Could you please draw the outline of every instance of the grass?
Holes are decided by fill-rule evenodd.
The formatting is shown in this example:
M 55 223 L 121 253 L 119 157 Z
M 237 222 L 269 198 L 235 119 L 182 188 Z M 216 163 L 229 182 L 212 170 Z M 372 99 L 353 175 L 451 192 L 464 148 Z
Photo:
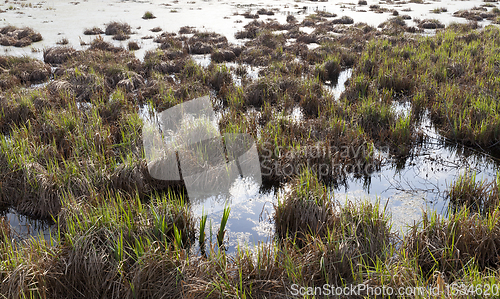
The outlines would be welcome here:
M 129 51 L 135 51 L 140 49 L 140 47 L 138 43 L 136 42 L 129 42 L 127 45 Z
M 126 23 L 122 23 L 114 21 L 115 22 L 111 22 L 106 25 L 106 28 L 104 33 L 107 35 L 118 35 L 120 34 L 125 35 L 132 34 L 130 25 Z
M 218 246 L 221 247 L 223 246 L 225 231 L 226 233 L 225 227 L 226 227 L 229 216 L 230 210 L 230 206 L 226 206 L 225 208 L 224 206 L 223 215 L 221 221 L 221 222 L 217 236 L 217 238 Z
M 446 7 L 441 7 L 439 8 L 435 8 L 431 10 L 432 13 L 439 14 L 445 12 L 447 12 L 448 11 Z
M 147 20 L 156 18 L 156 16 L 154 16 L 154 14 L 150 11 L 146 11 L 143 16 L 142 18 Z
M 493 212 L 498 205 L 499 200 L 498 197 L 498 182 L 489 182 L 482 180 L 477 181 L 475 173 L 466 172 L 458 177 L 458 179 L 449 187 L 448 196 L 453 208 L 458 209 L 462 208 L 464 206 L 471 210 L 479 213 L 486 214 Z
M 322 12 L 304 21 L 316 30 L 310 34 L 298 32 L 296 22 L 251 21 L 237 37 L 250 39 L 237 47 L 220 34 L 184 28 L 181 35 L 165 32 L 156 37 L 160 48 L 146 52 L 143 62 L 127 49 L 116 47 L 97 36 L 86 51 L 63 47 L 45 49 L 43 62 L 24 57 L 0 56 L 1 75 L 0 204 L 31 217 L 54 219 L 56 229 L 48 241 L 39 238 L 14 243 L 8 222 L 1 221 L 2 240 L 0 246 L 2 282 L 0 294 L 6 298 L 103 297 L 107 298 L 178 297 L 287 298 L 293 284 L 312 287 L 330 283 L 338 287 L 369 282 L 371 286 L 424 287 L 461 282 L 477 285 L 498 283 L 498 183 L 478 180 L 473 174 L 465 173 L 450 186 L 447 195 L 454 206 L 447 216 L 424 214 L 420 222 L 398 235 L 391 230 L 391 219 L 382 203 L 350 202 L 343 204 L 333 201 L 333 190 L 351 176 L 365 177 L 380 168 L 381 161 L 373 153 L 386 145 L 392 158 L 409 155 L 421 139 L 416 129 L 425 114 L 445 139 L 485 151 L 498 149 L 498 47 L 500 32 L 495 26 L 475 31 L 474 24 L 452 25 L 432 36 L 412 35 L 403 18 L 394 18 L 382 27 L 383 36 L 373 27 L 361 24 L 344 27 L 341 20 Z M 141 108 L 148 107 L 161 111 L 187 100 L 212 93 L 221 133 L 248 133 L 256 140 L 264 183 L 287 188 L 275 206 L 273 220 L 276 236 L 271 242 L 251 248 L 240 247 L 233 256 L 222 249 L 230 210 L 227 206 L 213 245 L 211 226 L 204 215 L 195 220 L 183 183 L 158 181 L 150 176 L 143 152 Z M 335 85 L 341 71 L 351 68 L 353 74 L 339 100 L 330 93 L 327 84 Z M 106 34 L 132 34 L 127 24 L 109 23 Z M 188 54 L 209 52 L 213 61 L 207 66 L 198 65 Z M 393 104 L 406 102 L 411 109 L 405 114 L 396 112 Z M 190 253 L 197 236 L 201 255 Z M 319 47 L 310 51 L 304 43 L 318 41 Z M 50 82 L 36 89 L 28 88 L 33 82 Z M 291 111 L 301 111 L 297 119 L 290 117 Z M 259 74 L 254 79 L 252 67 L 259 67 Z M 227 60 L 237 63 L 236 69 L 225 64 Z M 334 30 L 342 30 L 342 35 L 329 35 Z
M 477 267 L 480 271 L 489 267 L 496 268 L 498 261 L 492 254 L 494 251 L 491 246 L 495 246 L 498 239 L 498 210 L 493 211 L 483 218 L 479 214 L 475 214 L 466 208 L 454 214 L 447 219 L 443 219 L 435 214 L 430 215 L 424 214 L 420 228 L 414 227 L 411 231 L 405 246 L 408 254 L 416 257 L 416 262 L 424 277 L 428 277 L 435 271 L 440 271 L 451 281 L 465 274 L 468 267 Z
M 91 28 L 87 28 L 84 30 L 84 34 L 87 35 L 95 35 L 104 34 L 104 31 L 98 27 L 93 27 Z
M 353 73 L 354 83 L 348 87 L 347 98 L 365 97 L 374 94 L 380 93 L 380 89 L 388 89 L 393 91 L 395 96 L 412 96 L 418 103 L 419 110 L 424 109 L 429 109 L 431 113 L 431 119 L 443 135 L 457 142 L 488 148 L 495 147 L 497 141 L 495 125 L 496 119 L 495 105 L 491 94 L 477 88 L 475 84 L 481 84 L 491 91 L 495 84 L 488 78 L 493 70 L 491 65 L 480 70 L 478 66 L 480 62 L 472 62 L 476 59 L 483 61 L 492 61 L 493 57 L 488 54 L 480 56 L 476 49 L 483 42 L 495 37 L 498 29 L 494 27 L 487 27 L 484 32 L 464 37 L 468 34 L 453 30 L 442 32 L 431 38 L 419 37 L 419 42 L 411 42 L 403 41 L 394 47 L 389 47 L 386 41 L 375 41 L 367 46 L 367 55 L 361 58 L 360 67 Z M 465 93 L 459 91 L 460 87 L 472 83 Z M 457 60 L 466 61 L 464 65 Z M 493 44 L 494 40 L 488 41 Z
M 4 27 L 0 28 L 0 44 L 4 46 L 26 47 L 30 45 L 35 42 L 42 41 L 42 35 L 31 28 L 27 27 L 22 28 L 18 28 L 14 26 L 9 25 Z

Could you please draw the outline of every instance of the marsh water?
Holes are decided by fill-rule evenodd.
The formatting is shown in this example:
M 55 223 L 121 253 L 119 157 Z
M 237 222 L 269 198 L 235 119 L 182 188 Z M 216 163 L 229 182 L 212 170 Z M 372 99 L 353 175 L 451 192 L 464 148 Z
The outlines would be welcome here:
M 157 35 L 149 30 L 159 26 L 163 31 L 176 32 L 183 26 L 191 26 L 199 30 L 213 31 L 225 35 L 231 43 L 240 44 L 245 41 L 235 39 L 234 34 L 249 22 L 242 14 L 248 11 L 254 13 L 261 8 L 272 9 L 274 16 L 260 16 L 260 20 L 273 19 L 285 24 L 287 15 L 294 15 L 299 21 L 309 14 L 319 10 L 352 17 L 355 22 L 363 22 L 376 26 L 394 15 L 390 13 L 378 13 L 368 8 L 373 4 L 411 16 L 410 25 L 414 25 L 414 19 L 436 18 L 445 24 L 468 21 L 452 15 L 456 11 L 482 5 L 484 1 L 426 1 L 422 4 L 414 3 L 368 1 L 367 5 L 359 5 L 355 2 L 330 1 L 324 2 L 275 0 L 271 2 L 242 0 L 234 1 L 197 0 L 193 1 L 106 1 L 99 0 L 71 1 L 49 0 L 40 2 L 19 1 L 1 3 L 0 9 L 5 10 L 1 15 L 0 26 L 14 25 L 20 27 L 31 27 L 42 34 L 43 40 L 24 48 L 0 47 L 4 55 L 26 55 L 43 60 L 43 49 L 54 45 L 63 39 L 67 39 L 70 45 L 77 49 L 83 49 L 95 37 L 83 35 L 84 28 L 103 27 L 111 21 L 128 22 L 134 30 L 130 40 L 120 42 L 104 36 L 106 40 L 125 47 L 129 41 L 137 41 L 142 48 L 134 53 L 141 60 L 146 51 L 158 47 L 151 37 Z M 333 192 L 335 200 L 341 202 L 363 200 L 380 201 L 392 215 L 394 231 L 400 231 L 420 218 L 422 211 L 436 211 L 441 214 L 447 214 L 446 188 L 464 171 L 474 171 L 479 179 L 495 180 L 500 160 L 490 154 L 455 145 L 444 140 L 424 115 L 417 127 L 424 134 L 426 141 L 412 150 L 411 155 L 403 160 L 395 160 L 382 151 L 378 153 L 382 160 L 381 170 L 364 179 L 351 177 Z M 271 240 L 273 232 L 272 217 L 278 198 L 286 192 L 288 185 L 278 189 L 261 189 L 258 185 L 238 180 L 225 197 L 211 197 L 201 202 L 193 203 L 192 208 L 195 216 L 208 215 L 207 236 L 211 227 L 215 236 L 225 207 L 229 203 L 231 210 L 226 233 L 229 251 L 235 252 L 237 244 L 254 244 Z M 13 211 L 7 211 L 6 217 L 20 239 L 30 236 L 49 236 L 50 225 L 18 215 Z M 353 72 L 350 68 L 340 74 L 338 81 L 324 86 L 338 99 L 344 89 L 344 85 Z M 408 103 L 395 103 L 392 108 L 398 114 L 410 113 L 411 107 Z M 204 67 L 211 63 L 208 55 L 195 55 L 194 60 Z M 152 11 L 157 18 L 145 21 L 141 16 L 147 11 Z M 258 68 L 250 68 L 249 73 L 253 79 L 258 78 Z M 437 14 L 430 11 L 446 6 L 447 11 Z M 299 108 L 294 114 L 299 122 L 301 113 Z M 426 30 L 425 34 L 432 34 L 433 30 Z M 489 21 L 483 21 L 480 25 L 486 25 Z

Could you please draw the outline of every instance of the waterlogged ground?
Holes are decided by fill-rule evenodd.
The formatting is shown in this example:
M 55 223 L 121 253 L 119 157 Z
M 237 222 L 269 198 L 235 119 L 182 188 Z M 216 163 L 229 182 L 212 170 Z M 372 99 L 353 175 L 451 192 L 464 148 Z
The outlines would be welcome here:
M 353 18 L 354 22 L 364 22 L 375 27 L 389 18 L 395 9 L 401 15 L 410 15 L 409 25 L 415 25 L 414 19 L 437 19 L 446 24 L 453 22 L 466 22 L 467 20 L 453 16 L 454 12 L 482 5 L 484 1 L 421 1 L 424 3 L 367 1 L 367 5 L 359 5 L 354 1 L 313 2 L 309 1 L 285 1 L 261 2 L 241 0 L 237 1 L 96 1 L 69 1 L 53 0 L 51 1 L 11 1 L 0 4 L 0 9 L 5 10 L 1 15 L 0 26 L 12 25 L 19 27 L 31 27 L 42 33 L 43 41 L 34 44 L 30 47 L 19 49 L 1 47 L 9 55 L 28 55 L 42 59 L 42 50 L 46 47 L 50 47 L 64 39 L 75 48 L 86 48 L 81 43 L 88 43 L 94 38 L 83 34 L 84 29 L 96 26 L 102 28 L 111 21 L 126 22 L 131 25 L 133 33 L 130 39 L 122 42 L 114 41 L 117 45 L 126 46 L 128 41 L 136 41 L 143 47 L 135 53 L 139 58 L 143 57 L 146 50 L 156 46 L 152 40 L 143 38 L 157 35 L 149 30 L 158 27 L 169 32 L 177 32 L 182 26 L 191 26 L 200 30 L 214 31 L 227 37 L 230 42 L 239 43 L 234 36 L 235 32 L 242 29 L 250 20 L 241 15 L 247 12 L 256 14 L 257 10 L 263 8 L 275 12 L 272 16 L 260 15 L 258 20 L 274 19 L 283 24 L 288 15 L 295 15 L 299 23 L 306 16 L 318 10 L 337 14 L 339 16 L 348 16 Z M 151 11 L 156 18 L 147 20 L 141 18 L 146 11 Z M 448 12 L 431 13 L 431 10 L 446 7 Z M 378 5 L 380 9 L 370 9 L 370 5 Z M 109 36 L 106 40 L 113 41 Z M 311 28 L 303 27 L 306 31 Z M 379 10 L 386 9 L 385 13 Z M 483 24 L 490 23 L 485 20 Z
M 385 160 L 381 170 L 375 173 L 367 180 L 354 178 L 348 181 L 346 185 L 335 192 L 335 199 L 341 202 L 355 198 L 362 199 L 368 199 L 373 202 L 378 201 L 387 206 L 392 216 L 394 230 L 403 232 L 407 230 L 407 226 L 419 222 L 423 211 L 429 212 L 436 211 L 440 214 L 447 215 L 449 201 L 446 193 L 459 176 L 471 172 L 475 172 L 478 179 L 492 181 L 496 180 L 500 162 L 498 158 L 478 151 L 448 142 L 438 134 L 427 118 L 419 126 L 419 130 L 426 136 L 428 141 L 423 145 L 415 148 L 411 156 L 401 161 L 390 159 Z M 395 109 L 403 114 L 408 107 L 401 107 L 395 104 Z
M 439 20 L 445 24 L 468 21 L 452 15 L 456 11 L 482 5 L 483 1 L 426 1 L 422 3 L 392 3 L 368 1 L 366 6 L 346 2 L 274 1 L 269 3 L 249 1 L 228 2 L 222 1 L 191 1 L 187 2 L 171 1 L 47 1 L 37 2 L 23 1 L 1 3 L 0 8 L 6 11 L 0 14 L 0 26 L 31 27 L 42 34 L 44 40 L 24 48 L 0 47 L 6 55 L 28 56 L 43 60 L 43 49 L 54 45 L 64 39 L 76 49 L 83 49 L 96 37 L 83 35 L 84 29 L 96 26 L 102 28 L 111 21 L 127 22 L 132 28 L 131 38 L 125 41 L 113 41 L 110 36 L 104 36 L 105 40 L 124 47 L 131 41 L 137 41 L 141 48 L 135 52 L 136 57 L 142 60 L 146 51 L 158 47 L 150 36 L 157 36 L 150 29 L 160 27 L 162 31 L 177 32 L 182 26 L 191 26 L 202 31 L 214 31 L 227 37 L 230 43 L 241 44 L 246 40 L 235 39 L 235 33 L 251 20 L 242 15 L 247 12 L 255 14 L 258 9 L 264 8 L 275 12 L 272 16 L 260 15 L 259 20 L 275 19 L 281 23 L 286 23 L 287 16 L 292 15 L 300 22 L 308 15 L 319 10 L 353 18 L 354 22 L 362 22 L 376 26 L 393 16 L 395 9 L 401 15 L 409 15 L 408 25 L 416 26 L 415 20 L 430 18 Z M 346 183 L 332 190 L 337 201 L 368 199 L 386 204 L 394 222 L 393 230 L 400 230 L 420 219 L 423 210 L 435 210 L 439 213 L 446 214 L 448 204 L 445 191 L 458 176 L 466 171 L 474 171 L 479 179 L 495 180 L 499 160 L 477 150 L 456 146 L 447 142 L 439 135 L 425 115 L 417 127 L 427 141 L 412 150 L 410 156 L 402 161 L 396 161 L 383 152 L 377 152 L 382 161 L 381 169 L 367 178 L 360 179 L 349 176 Z M 259 189 L 257 185 L 237 182 L 227 197 L 211 197 L 202 202 L 193 203 L 192 209 L 196 217 L 206 213 L 209 218 L 208 225 L 216 235 L 224 207 L 229 202 L 231 209 L 226 236 L 230 252 L 234 252 L 238 243 L 255 243 L 268 241 L 273 235 L 273 225 L 271 220 L 277 200 L 290 187 L 286 185 L 281 189 Z M 49 234 L 49 228 L 42 223 L 32 222 L 9 211 L 7 217 L 18 236 Z M 341 72 L 337 82 L 327 82 L 324 87 L 338 99 L 344 90 L 344 85 L 353 73 L 351 68 Z M 210 55 L 194 55 L 193 59 L 202 66 L 207 67 L 210 63 Z M 392 109 L 399 114 L 409 113 L 410 106 L 394 103 Z M 249 77 L 257 79 L 261 68 L 247 66 Z M 145 11 L 152 11 L 156 18 L 149 20 L 141 19 Z M 300 109 L 295 109 L 292 117 L 300 122 L 303 114 Z M 446 12 L 434 13 L 430 11 L 444 7 Z M 311 33 L 312 28 L 302 27 L 302 31 Z M 310 50 L 320 45 L 314 43 L 308 45 Z M 433 34 L 434 30 L 425 30 L 423 34 Z M 236 67 L 235 63 L 226 63 L 230 67 Z M 491 22 L 486 20 L 479 23 L 485 25 Z M 378 5 L 378 9 L 369 9 L 373 5 Z
M 402 159 L 395 159 L 381 149 L 375 153 L 383 162 L 380 170 L 367 177 L 359 178 L 348 174 L 346 181 L 336 188 L 331 187 L 332 197 L 342 205 L 347 201 L 361 202 L 365 200 L 380 204 L 387 208 L 385 212 L 392 216 L 394 232 L 404 232 L 421 219 L 423 212 L 435 212 L 447 216 L 449 203 L 447 192 L 453 183 L 463 174 L 474 172 L 479 180 L 495 181 L 500 164 L 500 159 L 486 152 L 449 142 L 439 134 L 429 120 L 428 115 L 424 115 L 418 125 L 417 131 L 421 133 L 426 141 L 413 149 L 410 155 Z M 234 252 L 239 245 L 257 244 L 271 240 L 274 234 L 272 219 L 274 207 L 290 187 L 286 186 L 282 189 L 261 189 L 253 182 L 237 181 L 228 195 L 214 196 L 193 203 L 192 208 L 195 216 L 208 215 L 208 228 L 212 227 L 212 240 L 215 244 L 215 236 L 223 215 L 224 208 L 228 205 L 232 208 L 226 232 L 229 252 Z M 341 71 L 337 82 L 324 86 L 338 99 L 345 89 L 344 83 L 352 76 L 352 69 Z M 391 108 L 397 114 L 407 117 L 411 110 L 411 104 L 401 103 L 395 101 Z M 290 116 L 294 121 L 299 122 L 303 120 L 301 108 L 296 108 Z M 145 121 L 149 121 L 152 117 L 144 110 L 140 113 Z

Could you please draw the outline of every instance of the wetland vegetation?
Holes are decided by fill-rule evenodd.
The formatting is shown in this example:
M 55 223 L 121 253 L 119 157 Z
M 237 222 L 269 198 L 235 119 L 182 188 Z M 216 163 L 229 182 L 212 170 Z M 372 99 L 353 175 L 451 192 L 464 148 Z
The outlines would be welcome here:
M 9 298 L 290 298 L 293 284 L 307 287 L 363 285 L 374 287 L 438 287 L 449 298 L 445 284 L 496 285 L 500 282 L 500 228 L 499 181 L 483 181 L 469 171 L 448 186 L 447 195 L 451 203 L 448 214 L 423 213 L 420 222 L 399 233 L 392 230 L 392 221 L 383 203 L 349 201 L 342 205 L 333 199 L 334 190 L 351 176 L 365 178 L 380 170 L 383 152 L 392 162 L 409 159 L 427 139 L 417 128 L 426 119 L 437 129 L 443 141 L 493 155 L 500 150 L 500 51 L 500 29 L 494 25 L 479 29 L 476 23 L 450 25 L 446 29 L 436 20 L 422 20 L 417 28 L 406 25 L 405 17 L 397 16 L 377 28 L 338 16 L 317 12 L 300 23 L 292 18 L 286 23 L 253 20 L 235 35 L 244 42 L 232 45 L 224 35 L 183 27 L 180 32 L 161 32 L 154 39 L 159 48 L 147 51 L 142 62 L 131 51 L 140 45 L 128 43 L 129 49 L 118 47 L 97 36 L 84 51 L 62 45 L 44 50 L 44 62 L 25 57 L 0 56 L 0 132 L 0 204 L 19 213 L 54 223 L 50 239 L 32 238 L 17 242 L 7 221 L 2 220 L 0 247 L 0 295 Z M 224 219 L 219 230 L 207 226 L 205 217 L 194 217 L 183 183 L 157 180 L 150 176 L 143 151 L 141 110 L 163 111 L 179 103 L 210 94 L 222 133 L 248 133 L 256 140 L 265 188 L 282 188 L 272 218 L 275 234 L 270 242 L 237 249 L 233 255 L 224 250 Z M 129 24 L 110 22 L 104 32 L 121 39 L 133 33 Z M 330 88 L 347 68 L 353 70 L 340 97 L 335 97 Z M 212 60 L 207 67 L 194 62 L 194 55 L 207 55 Z M 394 108 L 395 103 L 409 103 L 409 113 L 401 113 Z M 440 29 L 430 36 L 418 35 L 421 29 Z M 104 33 L 99 27 L 84 31 L 89 35 Z M 301 113 L 298 120 L 288 116 L 297 108 Z M 299 27 L 311 27 L 311 33 L 302 32 Z M 267 10 L 248 17 L 274 13 Z M 259 70 L 256 76 L 250 74 L 251 67 Z M 224 209 L 226 220 L 231 210 Z

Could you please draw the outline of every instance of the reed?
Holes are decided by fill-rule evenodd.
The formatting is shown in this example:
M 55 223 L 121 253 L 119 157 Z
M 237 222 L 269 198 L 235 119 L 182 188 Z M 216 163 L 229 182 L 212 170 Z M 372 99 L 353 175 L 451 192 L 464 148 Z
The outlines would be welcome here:
M 228 205 L 224 207 L 224 208 L 222 217 L 218 232 L 217 236 L 218 246 L 221 248 L 223 245 L 227 222 L 229 218 L 230 208 L 230 206 Z

